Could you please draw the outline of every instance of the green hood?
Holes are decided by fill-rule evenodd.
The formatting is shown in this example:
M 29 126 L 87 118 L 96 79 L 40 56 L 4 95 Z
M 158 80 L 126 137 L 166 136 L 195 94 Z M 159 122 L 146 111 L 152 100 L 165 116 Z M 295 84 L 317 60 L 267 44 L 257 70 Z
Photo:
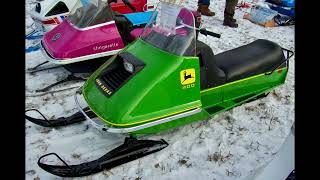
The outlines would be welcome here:
M 134 75 L 110 96 L 107 96 L 96 83 L 96 78 L 100 76 L 104 69 L 111 65 L 113 61 L 117 61 L 116 56 L 112 57 L 95 72 L 92 75 L 86 82 L 83 88 L 83 95 L 91 110 L 95 113 L 110 126 L 123 127 L 129 127 L 158 119 L 193 109 L 201 106 L 200 97 L 200 85 L 199 62 L 198 57 L 185 57 L 173 55 L 163 51 L 147 43 L 140 39 L 138 39 L 122 51 L 130 54 L 144 63 L 144 67 Z M 183 76 L 189 75 L 191 77 L 183 83 Z

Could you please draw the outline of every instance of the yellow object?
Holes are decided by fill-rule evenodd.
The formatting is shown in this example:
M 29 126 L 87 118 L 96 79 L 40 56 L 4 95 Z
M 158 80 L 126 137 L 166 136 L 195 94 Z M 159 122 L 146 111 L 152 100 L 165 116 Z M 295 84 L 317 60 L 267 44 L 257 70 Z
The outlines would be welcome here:
M 195 82 L 195 69 L 193 68 L 191 69 L 187 69 L 183 70 L 180 72 L 180 76 L 181 84 L 184 85 L 190 84 Z

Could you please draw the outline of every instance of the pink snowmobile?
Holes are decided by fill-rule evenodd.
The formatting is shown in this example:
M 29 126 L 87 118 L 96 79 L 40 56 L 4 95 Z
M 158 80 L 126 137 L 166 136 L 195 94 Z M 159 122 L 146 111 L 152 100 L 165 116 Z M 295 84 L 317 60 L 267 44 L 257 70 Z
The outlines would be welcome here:
M 112 11 L 110 5 L 97 0 L 96 3 L 92 1 L 86 6 L 81 7 L 77 9 L 64 21 L 58 26 L 44 35 L 43 39 L 41 42 L 41 48 L 43 53 L 48 60 L 56 64 L 69 64 L 96 58 L 100 57 L 113 55 L 115 54 L 125 47 L 128 41 L 129 32 L 135 28 L 146 24 L 151 16 L 152 12 L 140 12 L 127 15 L 126 14 L 122 14 Z M 132 11 L 136 12 L 136 8 L 127 0 L 125 2 Z M 140 6 L 145 6 L 141 2 Z M 138 8 L 143 10 L 143 7 Z M 109 1 L 110 3 L 115 1 Z
M 73 73 L 91 73 L 111 56 L 117 53 L 125 47 L 129 43 L 139 36 L 142 31 L 142 29 L 149 21 L 153 12 L 154 11 L 143 11 L 149 9 L 146 3 L 147 1 L 143 0 L 138 4 L 137 2 L 133 5 L 127 0 L 122 0 L 123 3 L 135 13 L 123 14 L 113 11 L 110 5 L 112 3 L 116 3 L 118 0 L 108 0 L 108 4 L 99 0 L 90 0 L 88 4 L 78 8 L 72 12 L 70 14 L 63 22 L 50 31 L 46 33 L 41 41 L 41 50 L 47 61 L 36 66 L 30 69 L 32 73 L 49 69 L 56 68 L 62 66 L 57 66 L 40 69 L 36 69 L 40 66 L 49 62 L 61 65 Z M 37 91 L 38 92 L 44 92 L 54 86 L 63 82 L 75 80 L 83 80 L 83 78 L 76 77 L 72 74 L 65 79 Z M 118 10 L 126 12 L 129 10 L 123 9 Z

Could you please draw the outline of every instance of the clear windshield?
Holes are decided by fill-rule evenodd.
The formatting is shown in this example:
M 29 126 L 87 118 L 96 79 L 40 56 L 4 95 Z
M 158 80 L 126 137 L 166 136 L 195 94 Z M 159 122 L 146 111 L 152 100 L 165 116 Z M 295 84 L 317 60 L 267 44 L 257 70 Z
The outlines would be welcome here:
M 196 38 L 194 18 L 193 13 L 189 10 L 180 6 L 161 2 L 160 3 L 152 17 L 152 18 L 157 20 L 154 22 L 150 21 L 144 30 L 140 37 L 145 41 L 167 52 L 180 56 L 195 56 L 195 48 Z
M 113 20 L 113 15 L 111 7 L 105 2 L 103 2 L 100 0 L 78 0 L 76 8 L 72 10 L 70 14 L 67 18 L 72 24 L 79 28 L 84 28 L 95 25 L 111 21 Z

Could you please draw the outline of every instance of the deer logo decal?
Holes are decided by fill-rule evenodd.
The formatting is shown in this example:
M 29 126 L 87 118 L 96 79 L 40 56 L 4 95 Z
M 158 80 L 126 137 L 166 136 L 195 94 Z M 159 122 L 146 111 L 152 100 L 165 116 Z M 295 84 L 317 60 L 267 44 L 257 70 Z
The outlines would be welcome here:
M 183 70 L 180 72 L 180 76 L 181 84 L 184 85 L 190 84 L 195 82 L 195 69 L 191 68 L 193 69 L 187 69 Z

